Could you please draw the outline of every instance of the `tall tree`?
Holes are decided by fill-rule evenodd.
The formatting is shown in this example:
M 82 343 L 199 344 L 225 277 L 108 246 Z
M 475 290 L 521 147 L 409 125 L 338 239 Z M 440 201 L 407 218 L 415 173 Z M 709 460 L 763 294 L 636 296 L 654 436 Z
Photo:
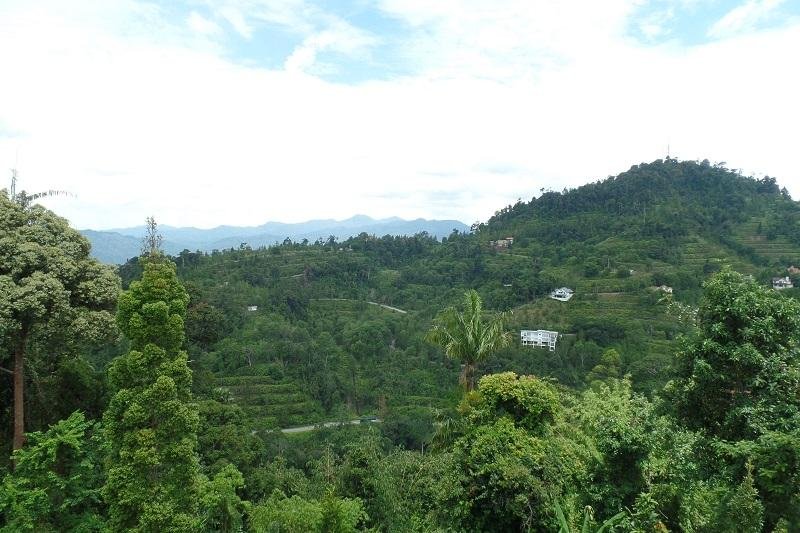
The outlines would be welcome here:
M 31 357 L 54 359 L 76 349 L 82 343 L 88 340 L 101 341 L 114 331 L 112 310 L 119 292 L 119 279 L 110 267 L 104 266 L 89 257 L 90 243 L 68 225 L 67 221 L 39 205 L 31 205 L 30 197 L 17 195 L 17 201 L 0 192 L 0 361 L 13 360 L 13 371 L 4 368 L 5 373 L 13 373 L 14 405 L 13 449 L 21 449 L 25 440 L 25 402 L 26 364 Z
M 676 377 L 664 391 L 682 421 L 692 428 L 705 430 L 708 434 L 727 440 L 752 439 L 768 431 L 783 431 L 795 429 L 800 421 L 800 349 L 800 304 L 733 271 L 725 269 L 706 283 L 704 298 L 698 317 L 700 329 L 678 354 Z
M 476 290 L 467 290 L 464 296 L 463 308 L 460 312 L 456 307 L 448 307 L 436 317 L 427 337 L 429 341 L 442 347 L 447 357 L 461 361 L 463 367 L 460 376 L 460 382 L 468 393 L 474 389 L 476 366 L 494 352 L 508 345 L 510 341 L 510 334 L 504 330 L 502 313 L 490 318 L 485 316 L 481 299 Z
M 146 218 L 146 232 L 145 236 L 142 240 L 142 256 L 156 258 L 162 251 L 163 236 L 159 233 L 157 223 L 154 217 L 152 216 Z
M 184 342 L 184 320 L 189 296 L 177 278 L 174 264 L 155 253 L 145 258 L 142 279 L 131 283 L 130 288 L 120 296 L 117 323 L 121 331 L 130 339 L 131 351 L 113 362 L 109 370 L 110 384 L 116 391 L 104 416 L 104 424 L 110 450 L 107 462 L 107 482 L 103 493 L 109 505 L 110 525 L 116 530 L 153 531 L 191 531 L 197 529 L 198 504 L 200 484 L 197 450 L 198 413 L 191 396 L 192 375 L 187 363 L 187 353 L 181 350 Z

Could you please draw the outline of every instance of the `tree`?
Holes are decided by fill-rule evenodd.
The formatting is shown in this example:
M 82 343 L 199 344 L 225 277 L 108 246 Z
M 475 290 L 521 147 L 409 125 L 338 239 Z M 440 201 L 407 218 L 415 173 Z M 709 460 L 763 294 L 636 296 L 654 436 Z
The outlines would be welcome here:
M 586 378 L 587 383 L 592 384 L 596 382 L 614 378 L 620 378 L 621 358 L 617 350 L 610 348 L 603 352 L 600 363 L 592 368 Z
M 487 320 L 483 312 L 481 298 L 475 290 L 467 290 L 464 296 L 463 312 L 453 307 L 447 308 L 436 317 L 427 337 L 429 341 L 442 347 L 447 357 L 461 361 L 463 366 L 459 380 L 468 393 L 474 389 L 475 372 L 477 364 L 485 360 L 489 355 L 510 344 L 510 334 L 504 331 L 503 326 L 504 315 L 500 314 Z
M 665 404 L 673 406 L 678 421 L 701 436 L 698 440 L 700 462 L 709 473 L 725 472 L 727 479 L 722 479 L 719 500 L 726 509 L 724 514 L 731 525 L 728 530 L 745 530 L 744 516 L 751 520 L 750 530 L 760 530 L 762 515 L 764 529 L 772 531 L 782 519 L 792 524 L 800 524 L 800 483 L 800 361 L 800 303 L 759 285 L 740 274 L 724 269 L 705 284 L 704 298 L 698 314 L 699 331 L 678 353 L 677 376 L 664 390 Z M 739 488 L 734 491 L 729 480 L 739 478 L 746 468 L 747 474 Z M 711 501 L 698 483 L 698 502 Z M 698 515 L 709 516 L 703 507 Z M 715 530 L 727 530 L 714 524 Z
M 800 303 L 782 296 L 726 268 L 706 283 L 704 299 L 699 312 L 699 333 L 678 353 L 677 378 L 666 386 L 665 393 L 675 407 L 681 420 L 693 429 L 703 429 L 713 436 L 728 440 L 751 439 L 767 431 L 784 431 L 796 428 L 800 420 L 800 398 L 797 393 L 800 382 L 800 354 L 797 349 L 800 338 Z
M 76 411 L 68 418 L 53 425 L 45 432 L 33 432 L 28 435 L 29 441 L 25 447 L 15 452 L 16 469 L 4 478 L 0 486 L 0 531 L 105 531 L 100 494 L 102 479 L 100 456 L 102 445 L 97 423 L 86 421 L 82 412 Z
M 457 530 L 478 531 L 543 531 L 552 520 L 549 511 L 550 502 L 562 496 L 566 489 L 574 485 L 576 479 L 585 477 L 584 467 L 588 455 L 581 447 L 562 438 L 557 419 L 561 408 L 558 393 L 552 385 L 532 376 L 517 376 L 513 371 L 483 376 L 475 393 L 467 397 L 465 414 L 467 425 L 465 434 L 455 442 L 452 451 L 455 484 L 440 505 L 453 509 L 452 523 Z
M 198 527 L 197 516 L 200 482 L 197 451 L 198 412 L 191 398 L 192 375 L 187 363 L 187 353 L 181 350 L 184 341 L 184 318 L 189 298 L 186 291 L 177 278 L 174 264 L 155 254 L 145 259 L 143 279 L 131 283 L 130 288 L 120 296 L 117 323 L 121 331 L 130 339 L 131 352 L 114 360 L 109 370 L 110 386 L 116 391 L 104 416 L 104 424 L 110 452 L 107 461 L 107 482 L 103 493 L 109 505 L 110 524 L 114 530 L 157 531 L 193 531 Z
M 22 201 L 13 201 L 0 192 L 0 360 L 13 359 L 13 371 L 3 370 L 14 375 L 14 426 L 13 449 L 21 449 L 25 440 L 25 398 L 26 364 L 30 358 L 55 359 L 60 355 L 76 351 L 78 346 L 88 341 L 101 342 L 114 332 L 112 310 L 119 291 L 119 279 L 110 268 L 89 257 L 90 246 L 87 240 L 68 225 L 67 221 L 39 205 L 31 205 L 23 192 Z
M 142 256 L 153 258 L 157 258 L 162 252 L 161 248 L 163 240 L 163 236 L 158 231 L 158 226 L 154 217 L 151 216 L 146 218 L 146 232 L 145 236 L 142 240 Z

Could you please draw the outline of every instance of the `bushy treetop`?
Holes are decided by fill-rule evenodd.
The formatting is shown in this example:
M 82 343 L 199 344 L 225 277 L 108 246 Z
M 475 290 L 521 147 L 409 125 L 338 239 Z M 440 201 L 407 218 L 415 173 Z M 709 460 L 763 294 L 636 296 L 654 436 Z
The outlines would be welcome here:
M 160 346 L 169 352 L 177 351 L 182 345 L 184 338 L 184 319 L 190 296 L 175 275 L 175 266 L 170 262 L 146 261 L 141 281 L 132 282 L 128 291 L 124 292 L 119 299 L 117 319 L 118 328 L 131 340 L 133 349 L 140 350 L 149 343 Z
M 800 334 L 800 303 L 759 285 L 749 278 L 727 269 L 705 283 L 705 297 L 699 313 L 700 334 L 687 342 L 677 358 L 677 378 L 667 386 L 666 394 L 673 402 L 679 415 L 692 427 L 703 428 L 711 435 L 730 440 L 755 437 L 766 431 L 795 429 L 800 419 L 800 357 L 797 344 Z

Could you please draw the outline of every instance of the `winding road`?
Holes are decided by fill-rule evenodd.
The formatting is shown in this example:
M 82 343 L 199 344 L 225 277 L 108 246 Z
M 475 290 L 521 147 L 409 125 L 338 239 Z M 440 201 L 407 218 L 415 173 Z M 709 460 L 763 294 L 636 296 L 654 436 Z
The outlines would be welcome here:
M 314 301 L 346 301 L 366 303 L 372 305 L 378 306 L 388 310 L 394 311 L 403 314 L 407 314 L 407 311 L 394 307 L 388 305 L 382 304 L 376 302 L 360 300 L 341 298 L 315 298 Z

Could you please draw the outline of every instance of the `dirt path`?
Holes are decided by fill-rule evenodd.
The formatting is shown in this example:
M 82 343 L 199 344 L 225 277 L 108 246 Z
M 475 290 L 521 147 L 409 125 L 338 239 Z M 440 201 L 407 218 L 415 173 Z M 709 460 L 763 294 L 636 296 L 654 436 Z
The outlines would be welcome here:
M 403 314 L 407 314 L 407 311 L 394 307 L 388 305 L 382 304 L 375 302 L 359 300 L 342 298 L 317 298 L 311 300 L 320 301 L 345 301 L 360 302 L 381 307 L 385 309 L 397 312 Z

